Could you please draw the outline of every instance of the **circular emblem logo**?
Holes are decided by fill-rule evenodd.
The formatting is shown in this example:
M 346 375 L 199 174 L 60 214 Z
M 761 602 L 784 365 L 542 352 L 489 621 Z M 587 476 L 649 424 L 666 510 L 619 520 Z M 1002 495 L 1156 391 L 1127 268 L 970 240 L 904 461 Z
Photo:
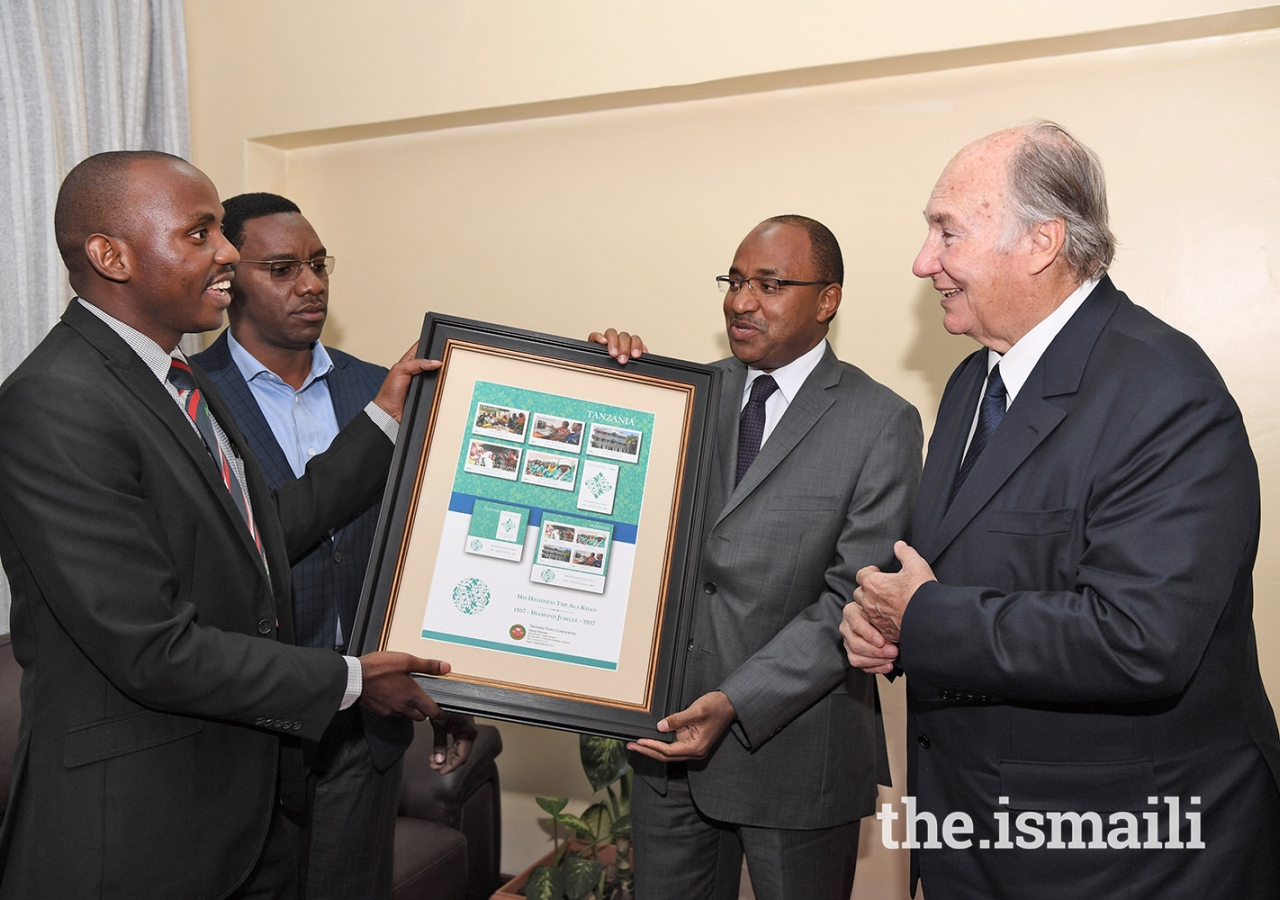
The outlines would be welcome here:
M 526 630 L 524 626 L 519 624 L 514 624 L 509 630 L 509 634 L 512 639 L 518 641 L 523 639 L 526 635 Z
M 553 570 L 549 568 L 544 568 L 541 572 L 539 577 L 545 582 L 548 583 L 552 582 L 555 578 L 555 574 Z
M 473 551 L 479 552 L 483 545 L 481 541 L 477 539 L 471 542 L 470 546 Z
M 459 611 L 467 615 L 474 615 L 484 610 L 487 606 L 491 597 L 490 590 L 484 582 L 477 578 L 466 578 L 458 583 L 454 589 L 452 595 L 455 606 Z

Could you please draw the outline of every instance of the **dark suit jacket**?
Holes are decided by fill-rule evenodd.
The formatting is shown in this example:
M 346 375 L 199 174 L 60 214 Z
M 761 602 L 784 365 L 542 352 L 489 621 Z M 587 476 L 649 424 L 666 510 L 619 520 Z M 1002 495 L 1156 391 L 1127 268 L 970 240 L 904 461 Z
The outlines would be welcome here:
M 375 498 L 318 541 L 292 567 L 292 591 L 295 639 L 298 645 L 333 649 L 335 616 L 341 616 L 343 634 L 350 637 L 376 530 L 381 498 Z M 245 379 L 232 358 L 225 330 L 207 350 L 192 357 L 222 393 L 272 489 L 278 489 L 296 479 L 294 473 Z M 387 374 L 387 368 L 368 363 L 334 348 L 326 348 L 334 367 L 325 378 L 338 425 L 342 427 L 359 415 L 376 394 Z M 399 759 L 414 736 L 412 722 L 404 717 L 379 717 L 360 709 L 374 765 L 383 771 Z
M 199 436 L 149 368 L 108 326 L 74 300 L 60 322 L 0 389 L 0 553 L 13 590 L 12 626 L 14 654 L 23 667 L 22 714 L 13 790 L 0 839 L 1 897 L 215 898 L 225 896 L 250 870 L 263 844 L 277 795 L 278 760 L 281 794 L 300 801 L 301 771 L 296 738 L 318 739 L 340 703 L 347 670 L 339 654 L 291 646 L 289 557 L 314 544 L 327 529 L 380 491 L 393 446 L 366 416 L 353 422 L 299 480 L 272 494 L 251 454 L 244 451 L 246 479 L 269 568 L 269 575 Z M 215 417 L 242 451 L 247 445 L 215 389 L 195 370 Z
M 1161 812 L 1161 841 L 1167 840 L 1167 805 L 1149 805 L 1148 797 L 1179 797 L 1184 814 L 1199 797 L 1205 850 L 926 850 L 917 862 L 930 900 L 949 897 L 1255 897 L 1275 894 L 1280 739 L 1259 673 L 1253 627 L 1251 574 L 1260 529 L 1258 473 L 1239 411 L 1213 365 L 1193 341 L 1135 306 L 1105 278 L 1049 345 L 948 510 L 947 499 L 986 372 L 985 349 L 961 363 L 946 388 L 930 445 L 913 527 L 915 544 L 940 581 L 922 586 L 906 608 L 899 655 L 910 689 L 910 792 L 935 816 L 963 810 L 975 818 L 975 839 L 996 840 L 994 812 L 1096 811 L 1106 826 L 1114 811 Z
M 906 533 L 921 466 L 922 435 L 919 415 L 911 405 L 852 366 L 838 361 L 829 347 L 735 489 L 738 422 L 747 367 L 733 358 L 717 363 L 724 371 L 700 568 L 695 587 L 692 645 L 685 671 L 684 705 L 712 690 L 723 690 L 736 706 L 738 721 L 706 760 L 688 765 L 689 783 L 699 809 L 720 820 L 745 825 L 781 828 L 820 828 L 850 822 L 873 810 L 878 773 L 887 776 L 874 680 L 849 667 L 838 630 L 844 604 L 852 598 L 856 569 L 868 564 L 887 565 L 893 560 L 892 543 Z

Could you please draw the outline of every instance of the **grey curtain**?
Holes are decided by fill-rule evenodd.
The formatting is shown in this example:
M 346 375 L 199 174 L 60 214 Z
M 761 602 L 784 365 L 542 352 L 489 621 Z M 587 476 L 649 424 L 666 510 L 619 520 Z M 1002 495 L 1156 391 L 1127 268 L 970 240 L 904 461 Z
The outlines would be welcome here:
M 53 212 L 59 183 L 72 166 L 92 153 L 117 149 L 157 149 L 188 158 L 190 149 L 185 37 L 182 0 L 0 0 L 0 252 L 0 381 L 7 376 L 54 325 L 72 294 L 53 238 Z M 8 631 L 9 595 L 7 579 L 0 578 L 0 631 Z

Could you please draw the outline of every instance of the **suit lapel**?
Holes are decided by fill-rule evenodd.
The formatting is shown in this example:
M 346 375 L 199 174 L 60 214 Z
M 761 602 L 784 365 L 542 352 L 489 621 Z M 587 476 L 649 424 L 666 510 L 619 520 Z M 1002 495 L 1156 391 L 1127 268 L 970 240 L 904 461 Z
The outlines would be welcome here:
M 740 363 L 741 373 L 736 372 L 727 380 L 737 389 L 732 395 L 732 403 L 722 404 L 720 426 L 722 430 L 721 439 L 723 449 L 723 430 L 727 428 L 732 435 L 732 446 L 720 457 L 727 476 L 727 500 L 717 520 L 721 520 L 744 501 L 786 457 L 833 404 L 827 390 L 839 382 L 841 369 L 831 350 L 828 346 L 818 364 L 806 380 L 761 448 L 758 455 L 735 489 L 732 484 L 736 471 L 738 420 L 746 373 Z
M 363 410 L 365 404 L 361 402 L 356 391 L 351 390 L 346 370 L 350 362 L 348 358 L 337 353 L 330 349 L 329 354 L 333 367 L 326 377 L 327 385 L 337 421 L 340 428 L 344 426 Z
M 945 449 L 935 461 L 935 442 L 931 440 L 931 451 L 922 480 L 916 532 L 917 550 L 931 564 L 990 501 L 1034 451 L 1069 415 L 1070 404 L 1048 399 L 1074 394 L 1079 388 L 1086 364 L 1101 331 L 1116 309 L 1121 296 L 1108 279 L 1104 278 L 1046 349 L 949 507 L 945 507 L 985 374 L 985 351 L 973 355 L 952 390 L 963 402 L 940 411 L 936 432 Z M 936 529 L 929 529 L 929 523 L 937 523 Z
M 247 552 L 251 554 L 264 578 L 267 574 L 253 540 L 220 475 L 210 453 L 186 416 L 144 362 L 111 327 L 73 300 L 63 317 L 64 321 L 104 355 L 108 367 L 119 381 L 172 435 L 182 453 L 191 459 L 216 503 L 233 523 Z M 193 367 L 193 372 L 218 422 L 237 446 L 244 446 L 243 440 L 234 429 L 230 413 L 217 402 L 217 392 L 198 367 Z M 251 494 L 254 509 L 258 510 L 265 499 Z

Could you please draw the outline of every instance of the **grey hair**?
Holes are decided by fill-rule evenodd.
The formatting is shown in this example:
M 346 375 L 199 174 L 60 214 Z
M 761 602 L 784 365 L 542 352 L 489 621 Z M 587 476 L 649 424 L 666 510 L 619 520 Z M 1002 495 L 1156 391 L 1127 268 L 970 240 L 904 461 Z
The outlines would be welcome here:
M 1025 140 L 1010 156 L 1007 170 L 1008 186 L 1009 222 L 1003 243 L 1007 246 L 1040 223 L 1061 218 L 1065 224 L 1064 257 L 1079 281 L 1101 277 L 1107 270 L 1115 254 L 1116 240 L 1109 227 L 1104 170 L 1098 155 L 1055 122 L 1038 120 L 1018 129 Z

